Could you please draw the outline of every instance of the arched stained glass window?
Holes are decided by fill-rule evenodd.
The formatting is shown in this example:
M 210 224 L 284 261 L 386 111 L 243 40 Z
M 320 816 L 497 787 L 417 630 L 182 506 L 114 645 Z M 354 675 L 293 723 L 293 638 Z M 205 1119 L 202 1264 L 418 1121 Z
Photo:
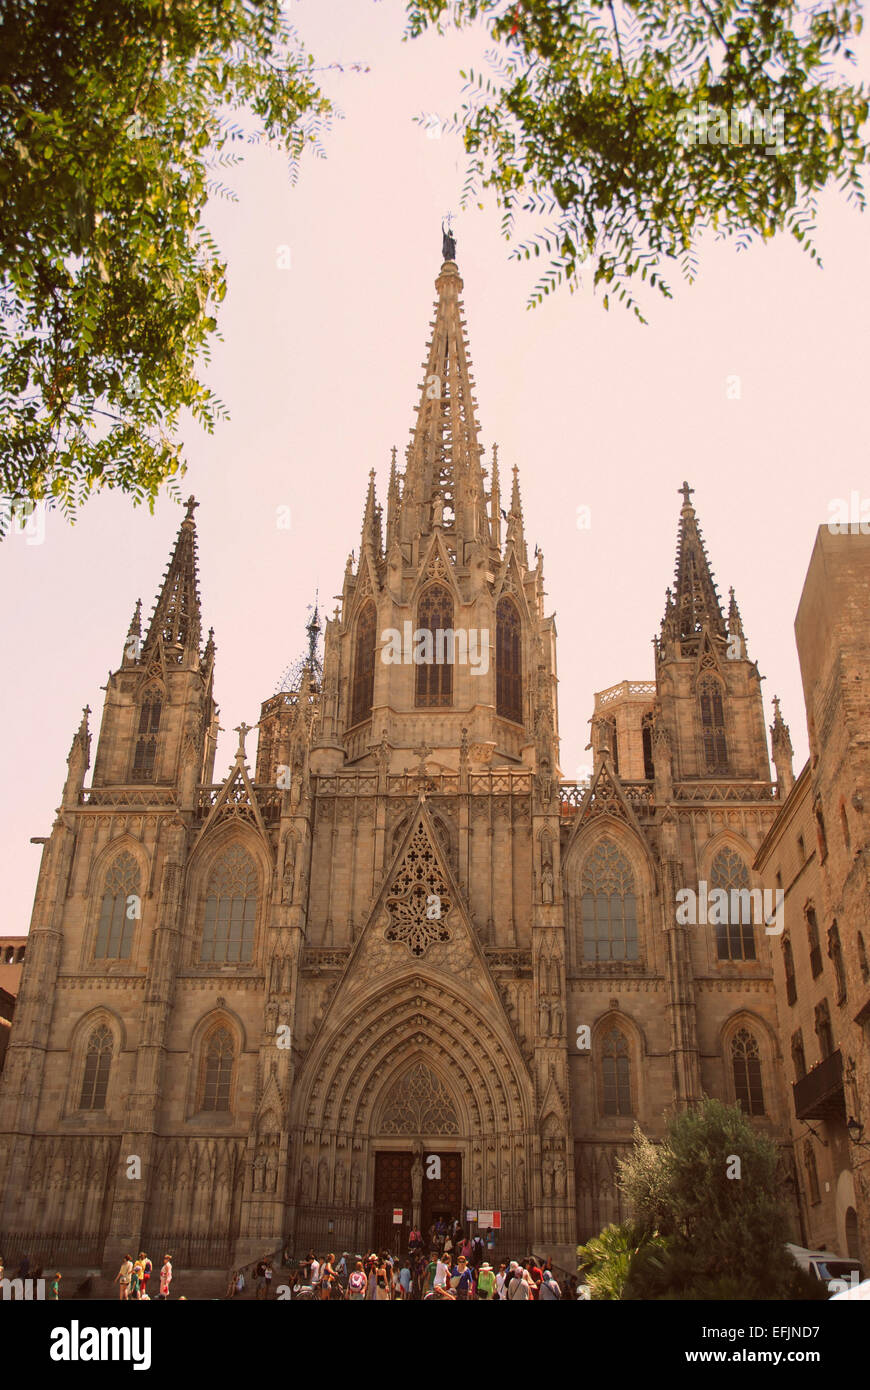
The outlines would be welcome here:
M 707 773 L 727 771 L 727 751 L 721 682 L 715 677 L 708 674 L 699 679 L 697 687 L 705 769 Z
M 634 877 L 628 861 L 612 840 L 603 839 L 585 860 L 581 883 L 581 908 L 583 932 L 583 961 L 627 961 L 640 959 Z
M 761 1115 L 765 1114 L 760 1058 L 757 1040 L 746 1028 L 741 1028 L 732 1039 L 731 1048 L 732 1065 L 736 1100 L 748 1115 Z
M 630 1048 L 628 1040 L 619 1028 L 613 1027 L 604 1038 L 602 1049 L 602 1080 L 603 1114 L 608 1115 L 629 1116 L 633 1114 L 631 1098 L 630 1067 Z
M 145 691 L 141 703 L 132 774 L 133 781 L 148 781 L 153 779 L 157 747 L 157 739 L 162 711 L 163 693 L 157 686 L 150 686 Z
M 417 631 L 427 631 L 430 635 L 429 648 L 422 653 L 427 658 L 416 663 L 416 706 L 426 708 L 451 706 L 453 697 L 453 663 L 446 657 L 455 655 L 455 644 L 453 638 L 453 604 L 450 592 L 443 585 L 437 584 L 425 588 L 419 600 L 417 618 Z
M 140 874 L 137 862 L 130 852 L 124 850 L 111 864 L 106 874 L 94 954 L 96 959 L 130 959 L 136 921 L 141 916 L 140 897 Z
M 515 603 L 509 598 L 502 598 L 497 605 L 496 658 L 497 715 L 522 724 L 522 669 L 520 616 Z
M 231 1085 L 235 1051 L 232 1037 L 227 1027 L 220 1027 L 211 1033 L 205 1043 L 201 1098 L 199 1109 L 203 1111 L 229 1111 L 230 1107 Z
M 716 922 L 717 954 L 719 960 L 756 960 L 756 948 L 752 920 L 753 901 L 748 895 L 750 888 L 749 874 L 744 860 L 731 846 L 724 846 L 713 858 L 710 875 L 710 889 L 721 889 L 728 893 L 727 909 L 716 912 L 716 916 L 727 918 Z M 716 905 L 710 907 L 711 914 Z
M 200 960 L 207 963 L 243 963 L 252 961 L 257 907 L 258 874 L 250 856 L 240 845 L 231 845 L 220 857 L 209 878 L 205 908 L 205 915 Z
M 113 1052 L 113 1040 L 111 1031 L 106 1024 L 99 1024 L 90 1034 L 85 1055 L 85 1062 L 79 1106 L 80 1110 L 104 1110 L 105 1106 Z
M 363 607 L 357 619 L 354 649 L 354 658 L 351 709 L 351 724 L 354 725 L 368 718 L 371 712 L 374 687 L 376 636 L 376 611 L 374 603 L 369 601 Z

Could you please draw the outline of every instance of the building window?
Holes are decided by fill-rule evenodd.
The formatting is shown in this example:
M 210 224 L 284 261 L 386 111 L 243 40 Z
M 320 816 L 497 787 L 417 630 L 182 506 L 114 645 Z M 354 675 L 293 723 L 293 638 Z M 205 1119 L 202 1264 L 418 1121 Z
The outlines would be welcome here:
M 837 992 L 836 997 L 836 1002 L 839 1007 L 846 1001 L 847 995 L 846 980 L 838 924 L 835 920 L 828 932 L 828 953 L 833 965 Z
M 522 723 L 522 670 L 520 617 L 515 603 L 509 598 L 502 598 L 497 605 L 496 670 L 497 715 L 517 723 Z
M 808 1198 L 810 1205 L 817 1205 L 820 1201 L 820 1191 L 815 1156 L 811 1139 L 806 1139 L 804 1146 L 804 1162 L 807 1176 Z
M 157 742 L 163 702 L 162 692 L 157 687 L 151 687 L 144 692 L 141 706 L 132 772 L 132 781 L 149 781 L 153 779 L 156 756 Z
M 851 839 L 846 809 L 842 802 L 840 806 L 841 827 L 845 846 L 848 852 L 851 847 Z
M 798 857 L 801 864 L 805 861 L 806 857 L 805 843 L 803 835 L 798 835 L 797 842 Z
M 732 1065 L 736 1100 L 748 1115 L 761 1115 L 765 1114 L 761 1072 L 761 1065 L 757 1040 L 747 1029 L 741 1028 L 734 1037 L 731 1044 Z
M 358 617 L 356 625 L 351 706 L 351 725 L 356 725 L 369 717 L 371 713 L 374 685 L 376 638 L 376 610 L 373 602 L 366 602 Z
M 792 947 L 789 939 L 784 937 L 782 943 L 783 958 L 785 972 L 787 1004 L 792 1005 L 796 1002 L 797 994 L 795 972 Z
M 818 925 L 815 911 L 812 906 L 808 906 L 805 910 L 806 917 L 811 971 L 814 979 L 822 973 L 822 961 Z
M 703 675 L 697 685 L 705 768 L 707 773 L 727 771 L 727 748 L 725 734 L 724 714 L 721 683 L 712 675 Z
M 257 905 L 258 875 L 250 855 L 240 845 L 233 845 L 223 853 L 211 873 L 208 883 L 200 960 L 206 963 L 248 962 L 252 961 Z
M 639 946 L 634 876 L 626 858 L 612 841 L 604 839 L 600 842 L 585 861 L 581 883 L 581 909 L 583 932 L 583 959 L 590 962 L 639 960 Z
M 133 855 L 124 850 L 112 863 L 106 874 L 94 954 L 95 959 L 116 959 L 121 960 L 130 958 L 136 921 L 141 916 L 140 883 L 139 867 Z
M 825 822 L 820 800 L 816 799 L 813 810 L 816 826 L 820 862 L 824 862 L 827 856 L 827 848 Z
M 870 965 L 868 965 L 868 958 L 865 943 L 862 932 L 858 930 L 857 937 L 858 958 L 862 981 L 866 983 L 870 978 Z
M 792 1036 L 791 1045 L 791 1052 L 795 1076 L 795 1081 L 801 1080 L 806 1074 L 807 1070 L 806 1066 L 804 1045 L 801 1030 L 799 1030 Z
M 832 1055 L 835 1050 L 835 1045 L 827 1000 L 823 1000 L 815 1009 L 815 1030 L 818 1037 L 822 1061 Z
M 420 661 L 416 666 L 416 706 L 425 708 L 450 707 L 453 697 L 453 663 L 445 658 L 454 655 L 455 644 L 453 638 L 453 602 L 449 591 L 441 585 L 432 585 L 425 590 L 418 601 L 417 630 L 429 633 L 428 651 L 424 646 L 423 653 L 428 659 Z M 440 639 L 435 636 L 442 632 Z
M 230 1098 L 234 1056 L 233 1040 L 227 1028 L 219 1026 L 208 1038 L 205 1045 L 200 1111 L 225 1112 L 230 1111 Z
M 619 1028 L 613 1027 L 604 1038 L 602 1053 L 603 1111 L 604 1115 L 629 1116 L 633 1114 L 631 1098 L 630 1071 L 630 1050 L 628 1040 Z
M 731 846 L 725 846 L 716 853 L 711 866 L 710 889 L 723 889 L 728 893 L 727 921 L 715 923 L 718 960 L 756 960 L 754 931 L 751 919 L 752 911 L 752 900 L 749 895 L 750 883 L 747 867 L 740 855 Z
M 113 1052 L 113 1041 L 111 1031 L 105 1024 L 101 1024 L 92 1031 L 88 1040 L 79 1106 L 80 1110 L 104 1110 L 105 1106 Z
M 642 743 L 644 766 L 644 778 L 650 780 L 654 779 L 655 773 L 652 742 L 653 732 L 653 716 L 650 712 L 643 716 L 642 725 Z

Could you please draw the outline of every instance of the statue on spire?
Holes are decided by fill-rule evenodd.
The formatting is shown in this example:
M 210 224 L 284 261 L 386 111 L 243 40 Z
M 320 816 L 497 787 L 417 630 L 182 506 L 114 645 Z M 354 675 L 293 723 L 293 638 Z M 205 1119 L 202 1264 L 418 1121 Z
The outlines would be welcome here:
M 442 256 L 444 261 L 455 261 L 456 253 L 456 240 L 452 232 L 450 225 L 452 214 L 448 214 L 446 218 L 447 225 L 445 230 L 445 223 L 442 219 Z

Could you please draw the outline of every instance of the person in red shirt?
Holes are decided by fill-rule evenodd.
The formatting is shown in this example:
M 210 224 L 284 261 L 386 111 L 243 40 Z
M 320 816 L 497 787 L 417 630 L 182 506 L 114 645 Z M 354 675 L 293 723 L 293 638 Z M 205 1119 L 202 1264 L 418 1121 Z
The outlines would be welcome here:
M 543 1272 L 534 1257 L 530 1257 L 525 1261 L 525 1266 L 531 1278 L 532 1284 L 532 1298 L 537 1300 L 540 1287 L 543 1281 Z

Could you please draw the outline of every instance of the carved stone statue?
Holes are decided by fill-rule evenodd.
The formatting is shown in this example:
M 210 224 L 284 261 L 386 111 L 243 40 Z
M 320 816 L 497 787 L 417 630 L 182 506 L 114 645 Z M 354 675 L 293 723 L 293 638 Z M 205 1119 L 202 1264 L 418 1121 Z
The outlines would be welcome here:
M 562 1032 L 562 1012 L 561 1003 L 557 998 L 551 1002 L 551 1026 L 553 1034 L 557 1036 Z
M 360 1171 L 358 1166 L 354 1166 L 351 1176 L 350 1190 L 351 1194 L 351 1201 L 354 1206 L 359 1205 L 361 1177 Z
M 562 1197 L 566 1196 L 566 1166 L 564 1157 L 560 1154 L 555 1161 L 555 1190 L 557 1196 Z
M 525 1166 L 524 1160 L 521 1156 L 516 1163 L 516 1190 L 518 1202 L 520 1206 L 524 1205 L 526 1199 Z
M 300 1182 L 300 1198 L 304 1201 L 309 1200 L 311 1195 L 312 1175 L 312 1165 L 309 1158 L 305 1156 L 302 1164 Z
M 454 261 L 456 256 L 456 240 L 449 227 L 445 230 L 442 222 L 442 256 L 444 261 Z
M 554 901 L 554 877 L 552 867 L 545 865 L 542 870 L 542 903 L 551 905 Z
M 545 1000 L 541 1000 L 539 1012 L 539 1031 L 542 1036 L 548 1036 L 550 1023 L 549 1012 L 549 1003 Z
M 548 1197 L 553 1195 L 554 1164 L 552 1156 L 549 1152 L 544 1157 L 542 1167 L 543 1196 Z
M 288 834 L 285 845 L 283 880 L 283 902 L 292 904 L 295 872 L 296 854 L 296 839 Z
M 320 1162 L 318 1166 L 317 1198 L 318 1202 L 323 1203 L 328 1202 L 329 1173 L 328 1166 L 324 1157 Z
M 444 504 L 440 493 L 436 492 L 432 495 L 432 527 L 439 527 L 443 525 L 443 512 Z
M 271 1192 L 275 1191 L 277 1179 L 278 1159 L 277 1151 L 273 1144 L 270 1148 L 266 1159 L 265 1176 L 265 1190 Z
M 257 1155 L 253 1167 L 253 1192 L 262 1192 L 264 1183 L 264 1172 L 266 1164 L 266 1157 L 262 1150 Z
M 335 1172 L 335 1200 L 339 1202 L 344 1200 L 345 1167 L 343 1162 L 339 1159 Z

